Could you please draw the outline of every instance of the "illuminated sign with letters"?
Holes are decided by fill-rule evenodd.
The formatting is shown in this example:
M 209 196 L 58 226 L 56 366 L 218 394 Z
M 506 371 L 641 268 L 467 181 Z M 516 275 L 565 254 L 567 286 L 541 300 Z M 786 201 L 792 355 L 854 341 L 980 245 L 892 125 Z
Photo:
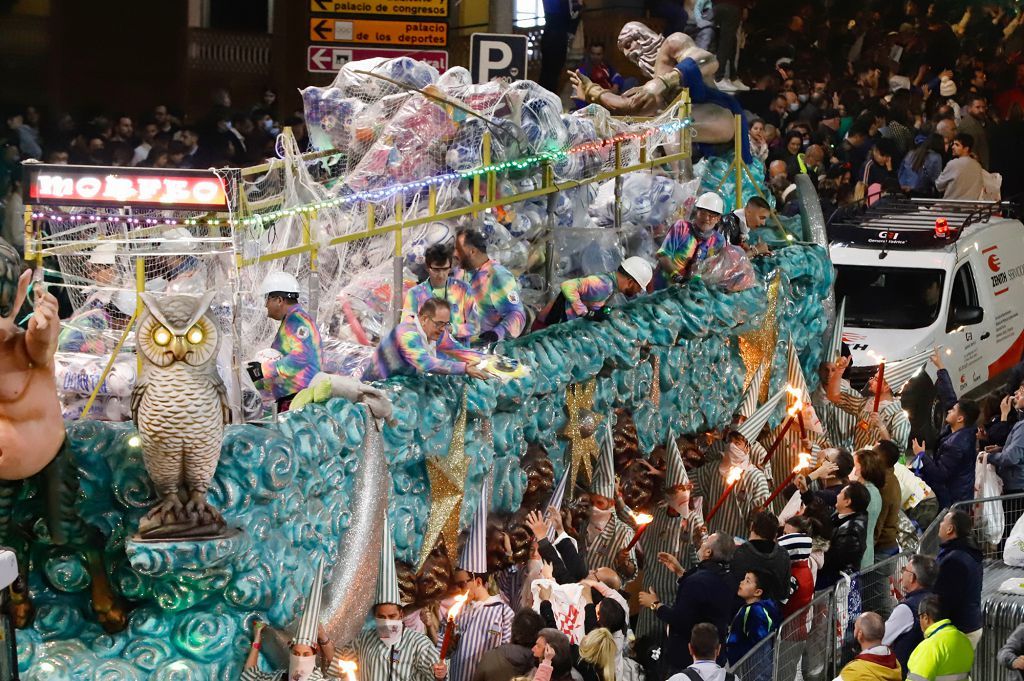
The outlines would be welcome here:
M 143 207 L 188 210 L 227 210 L 227 197 L 223 181 L 211 171 L 169 169 L 125 168 L 34 164 L 24 164 L 27 175 L 25 202 L 32 205 L 73 205 Z

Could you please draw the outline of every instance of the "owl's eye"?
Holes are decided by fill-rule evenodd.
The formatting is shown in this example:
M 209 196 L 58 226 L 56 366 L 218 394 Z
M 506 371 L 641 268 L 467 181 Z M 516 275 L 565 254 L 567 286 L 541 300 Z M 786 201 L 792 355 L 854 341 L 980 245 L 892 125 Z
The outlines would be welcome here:
M 202 329 L 197 325 L 191 328 L 188 332 L 186 336 L 187 340 L 193 345 L 198 344 L 204 339 L 204 334 Z
M 153 332 L 153 340 L 158 346 L 165 347 L 171 342 L 173 336 L 169 330 L 161 326 Z

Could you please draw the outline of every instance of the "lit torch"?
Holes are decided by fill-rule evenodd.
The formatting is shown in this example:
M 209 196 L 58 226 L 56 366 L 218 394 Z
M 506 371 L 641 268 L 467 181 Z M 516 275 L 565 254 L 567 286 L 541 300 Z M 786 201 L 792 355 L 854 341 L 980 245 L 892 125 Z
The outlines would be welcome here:
M 352 660 L 340 660 L 339 663 L 340 670 L 345 676 L 346 681 L 357 681 L 356 671 L 358 669 L 356 661 Z
M 439 658 L 443 661 L 447 656 L 451 643 L 452 636 L 455 628 L 455 620 L 468 598 L 469 594 L 468 591 L 464 594 L 460 594 L 454 598 L 454 602 L 447 614 L 447 627 L 446 625 Z
M 638 542 L 642 535 L 653 520 L 653 516 L 645 513 L 632 513 L 632 515 L 637 524 L 637 528 L 633 537 L 629 544 L 625 547 L 624 551 L 629 552 Z
M 786 390 L 795 400 L 794 404 L 787 410 L 787 414 L 791 419 L 796 416 L 799 428 L 801 440 L 806 439 L 806 432 L 803 414 L 803 405 L 801 392 L 797 389 L 787 384 Z
M 873 412 L 879 412 L 880 400 L 883 388 L 885 365 L 885 358 L 880 356 L 879 360 L 873 408 Z
M 710 512 L 705 519 L 705 523 L 707 526 L 729 495 L 730 495 L 736 484 L 742 477 L 743 473 L 743 469 L 736 467 L 732 467 L 729 472 L 726 479 L 727 486 L 722 494 L 719 498 Z
M 800 414 L 800 426 L 802 440 L 805 436 L 802 417 L 802 403 L 799 392 L 791 386 L 787 384 L 786 390 L 797 398 L 796 403 L 787 410 L 787 415 L 782 424 L 778 434 L 767 451 L 762 465 L 766 465 L 769 462 L 796 418 L 796 414 Z
M 792 471 L 772 493 L 761 508 L 767 508 L 775 499 L 788 485 L 792 483 L 798 473 L 803 470 L 807 469 L 811 467 L 811 458 L 810 454 L 801 451 L 798 456 L 799 460 L 797 464 Z

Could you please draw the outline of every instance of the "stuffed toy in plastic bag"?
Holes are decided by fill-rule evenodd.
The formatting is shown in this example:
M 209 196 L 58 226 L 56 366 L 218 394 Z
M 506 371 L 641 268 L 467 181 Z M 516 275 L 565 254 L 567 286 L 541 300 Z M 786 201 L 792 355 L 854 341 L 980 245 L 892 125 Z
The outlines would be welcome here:
M 1008 566 L 1024 567 L 1024 515 L 1022 515 L 1014 525 L 1008 537 L 1004 547 L 1003 560 Z
M 980 513 L 977 520 L 976 531 L 983 541 L 992 544 L 998 544 L 1002 539 L 1004 527 L 1002 501 L 992 501 L 980 505 Z M 976 498 L 988 498 L 1001 496 L 1003 484 L 993 465 L 977 462 L 976 467 Z
M 741 247 L 729 244 L 713 256 L 701 262 L 697 271 L 700 276 L 708 287 L 715 287 L 730 292 L 736 292 L 751 288 L 758 283 L 756 275 L 744 251 Z

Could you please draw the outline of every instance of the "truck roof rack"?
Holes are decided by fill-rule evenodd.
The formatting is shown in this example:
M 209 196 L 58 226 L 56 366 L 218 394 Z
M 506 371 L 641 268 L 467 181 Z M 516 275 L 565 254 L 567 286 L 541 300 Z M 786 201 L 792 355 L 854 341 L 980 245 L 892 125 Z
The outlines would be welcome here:
M 985 223 L 995 217 L 1017 217 L 1021 212 L 1019 197 L 994 202 L 915 198 L 910 198 L 903 195 L 885 195 L 870 205 L 864 200 L 834 212 L 827 224 L 828 241 L 888 250 L 905 249 L 925 249 L 945 246 L 956 242 L 966 228 L 974 224 Z M 943 218 L 947 222 L 944 230 L 941 225 Z

